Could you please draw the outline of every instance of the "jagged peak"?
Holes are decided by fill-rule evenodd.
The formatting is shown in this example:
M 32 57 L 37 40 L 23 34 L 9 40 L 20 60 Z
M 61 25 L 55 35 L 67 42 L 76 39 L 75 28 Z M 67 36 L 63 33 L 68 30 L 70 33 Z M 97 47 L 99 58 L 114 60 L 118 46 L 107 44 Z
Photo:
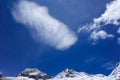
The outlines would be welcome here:
M 23 75 L 23 77 L 25 73 L 25 76 L 32 75 L 36 75 L 41 74 L 43 76 L 48 74 L 44 73 L 36 68 L 27 68 L 19 74 L 19 76 Z
M 57 78 L 63 78 L 68 77 L 73 78 L 79 76 L 88 76 L 88 74 L 84 72 L 78 72 L 72 69 L 67 69 L 69 68 L 66 69 L 58 74 L 59 75 L 54 76 Z
M 74 73 L 78 72 L 72 69 L 66 68 L 68 69 L 66 69 L 62 72 L 70 73 Z
M 119 61 L 116 65 L 116 68 L 120 67 L 120 63 Z
M 60 73 L 70 73 L 68 74 L 80 73 L 72 69 L 71 69 L 68 68 L 64 70 Z
M 113 70 L 109 76 L 113 77 L 120 78 L 120 62 L 118 62 L 115 67 L 115 69 L 113 69 Z
M 29 78 L 40 79 L 48 79 L 52 78 L 52 77 L 48 75 L 45 73 L 44 73 L 36 68 L 26 68 L 25 70 L 21 72 L 18 76 L 29 77 Z

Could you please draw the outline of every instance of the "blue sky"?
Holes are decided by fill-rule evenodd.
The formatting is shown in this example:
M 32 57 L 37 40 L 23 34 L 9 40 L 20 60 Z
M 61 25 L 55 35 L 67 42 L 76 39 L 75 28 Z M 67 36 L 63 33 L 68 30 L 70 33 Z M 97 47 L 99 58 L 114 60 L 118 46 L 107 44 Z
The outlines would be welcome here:
M 55 75 L 63 70 L 67 68 L 74 69 L 81 72 L 82 71 L 93 74 L 100 73 L 107 75 L 111 72 L 115 64 L 120 61 L 120 43 L 119 36 L 120 38 L 119 25 L 120 15 L 118 10 L 120 6 L 119 4 L 120 0 L 114 0 L 116 1 L 108 0 L 71 0 L 27 0 L 23 1 L 19 0 L 5 0 L 0 2 L 0 39 L 0 70 L 4 75 L 14 76 L 26 68 L 37 68 L 51 75 Z M 108 4 L 107 9 L 106 4 Z

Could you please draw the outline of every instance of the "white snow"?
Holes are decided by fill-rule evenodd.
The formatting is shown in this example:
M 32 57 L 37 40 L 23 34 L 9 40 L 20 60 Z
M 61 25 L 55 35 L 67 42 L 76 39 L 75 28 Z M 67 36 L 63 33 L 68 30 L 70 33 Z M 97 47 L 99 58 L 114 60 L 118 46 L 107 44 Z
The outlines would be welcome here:
M 25 77 L 4 77 L 6 78 L 2 78 L 2 80 L 36 80 L 31 78 Z

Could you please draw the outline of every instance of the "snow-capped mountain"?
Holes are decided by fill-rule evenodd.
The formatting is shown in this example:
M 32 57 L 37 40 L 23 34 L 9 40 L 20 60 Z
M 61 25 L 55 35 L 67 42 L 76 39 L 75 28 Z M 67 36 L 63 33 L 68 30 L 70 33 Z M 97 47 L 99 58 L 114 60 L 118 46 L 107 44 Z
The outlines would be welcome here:
M 55 78 L 64 78 L 66 77 L 69 78 L 80 77 L 84 77 L 88 76 L 88 74 L 84 72 L 78 72 L 74 70 L 70 69 L 67 69 L 55 76 Z
M 17 76 L 19 77 L 20 76 L 25 77 L 37 79 L 48 79 L 53 78 L 51 76 L 47 75 L 47 74 L 42 72 L 39 70 L 35 68 L 31 69 L 28 68 L 26 69 Z
M 73 70 L 69 69 L 67 69 L 65 70 L 54 77 L 54 78 L 48 80 L 118 80 L 114 77 L 109 77 L 102 74 L 98 74 L 94 75 L 88 74 L 84 72 L 77 72 Z
M 31 69 L 28 68 L 23 71 L 16 77 L 4 77 L 0 78 L 0 80 L 120 80 L 120 61 L 116 66 L 114 70 L 113 70 L 109 76 L 106 76 L 102 74 L 95 74 L 97 75 L 88 74 L 84 72 L 78 72 L 71 69 L 67 69 L 58 74 L 54 77 L 52 77 L 48 75 L 47 74 L 42 72 L 35 68 Z

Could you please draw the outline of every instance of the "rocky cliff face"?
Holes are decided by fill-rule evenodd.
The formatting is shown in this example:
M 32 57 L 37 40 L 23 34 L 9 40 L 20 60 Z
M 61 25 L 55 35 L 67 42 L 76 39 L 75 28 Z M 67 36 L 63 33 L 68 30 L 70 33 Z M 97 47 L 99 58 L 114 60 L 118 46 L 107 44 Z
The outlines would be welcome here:
M 48 75 L 47 74 L 42 72 L 39 70 L 35 68 L 29 69 L 31 68 L 28 68 L 23 71 L 16 77 L 4 77 L 0 76 L 2 77 L 0 80 L 120 80 L 120 63 L 118 63 L 109 76 L 106 76 L 102 74 L 95 74 L 97 75 L 88 74 L 84 72 L 79 72 L 69 69 L 67 69 L 63 71 L 54 77 L 52 77 Z

